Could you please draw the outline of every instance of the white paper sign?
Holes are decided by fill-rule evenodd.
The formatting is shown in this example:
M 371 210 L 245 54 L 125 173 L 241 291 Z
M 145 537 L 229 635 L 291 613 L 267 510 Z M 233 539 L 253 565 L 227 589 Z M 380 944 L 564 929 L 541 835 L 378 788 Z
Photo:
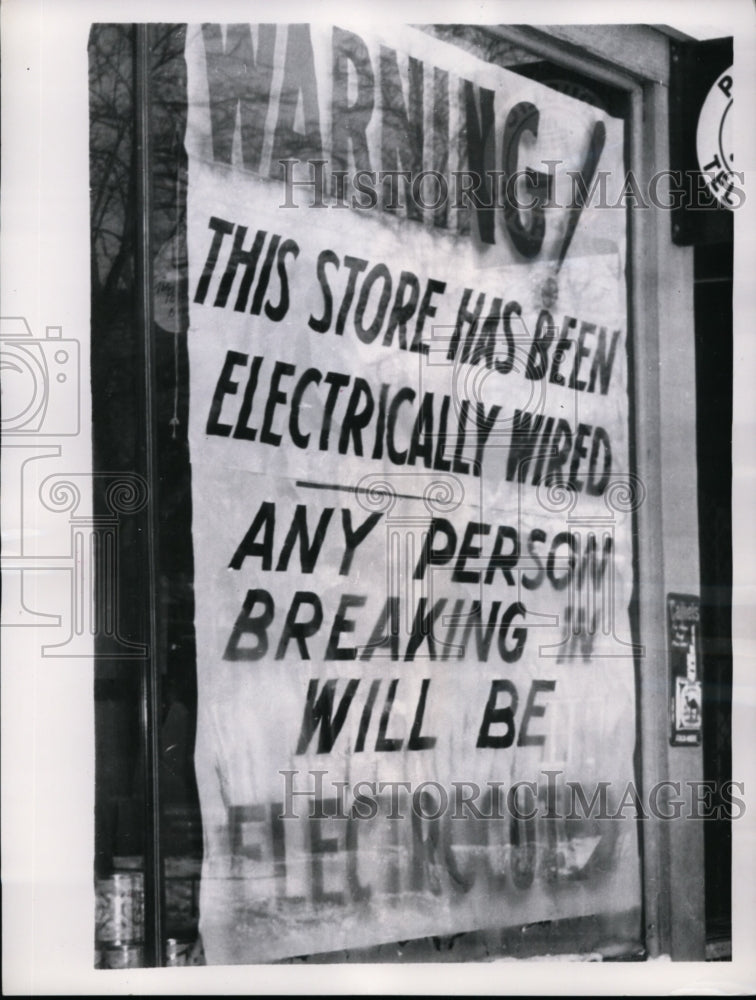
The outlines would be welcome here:
M 624 213 L 570 199 L 573 184 L 605 172 L 610 192 L 623 176 L 622 123 L 596 109 L 408 28 L 389 40 L 314 26 L 191 26 L 187 33 L 190 428 L 199 702 L 196 765 L 205 833 L 200 928 L 210 963 L 251 962 L 481 928 L 630 910 L 641 900 L 635 821 L 617 818 L 632 771 L 636 729 L 629 605 L 632 589 L 631 511 L 639 496 L 629 471 Z

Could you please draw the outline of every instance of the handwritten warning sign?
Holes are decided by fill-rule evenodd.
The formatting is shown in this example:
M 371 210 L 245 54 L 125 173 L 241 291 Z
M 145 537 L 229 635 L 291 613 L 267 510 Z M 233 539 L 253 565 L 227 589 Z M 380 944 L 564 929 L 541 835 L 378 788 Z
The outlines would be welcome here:
M 409 28 L 386 40 L 337 27 L 196 25 L 187 31 L 190 428 L 199 702 L 196 765 L 205 833 L 200 926 L 209 962 L 253 962 L 437 934 L 630 909 L 640 901 L 635 824 L 614 819 L 631 773 L 636 724 L 629 608 L 632 586 L 631 516 L 638 492 L 629 471 L 624 213 L 589 206 L 584 191 L 602 170 L 609 187 L 622 181 L 622 122 Z

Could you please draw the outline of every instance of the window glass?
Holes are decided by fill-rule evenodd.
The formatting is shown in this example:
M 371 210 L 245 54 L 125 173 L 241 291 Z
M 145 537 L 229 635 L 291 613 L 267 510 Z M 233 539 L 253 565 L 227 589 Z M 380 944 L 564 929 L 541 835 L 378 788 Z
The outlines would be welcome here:
M 633 478 L 629 462 L 625 215 L 575 203 L 570 169 L 588 187 L 600 167 L 620 186 L 625 158 L 624 106 L 618 95 L 554 66 L 482 27 L 397 28 L 386 38 L 312 26 L 154 25 L 149 28 L 152 329 L 148 331 L 156 377 L 153 429 L 144 424 L 141 357 L 135 330 L 137 219 L 133 26 L 96 24 L 90 33 L 94 464 L 105 475 L 94 500 L 107 505 L 107 476 L 141 468 L 148 434 L 159 475 L 148 487 L 159 508 L 156 591 L 146 588 L 144 520 L 122 518 L 116 538 L 118 635 L 100 636 L 95 682 L 97 747 L 96 800 L 97 961 L 104 966 L 144 963 L 144 819 L 153 779 L 159 787 L 163 962 L 169 964 L 320 960 L 408 961 L 574 952 L 627 956 L 641 950 L 639 837 L 619 809 L 635 771 L 635 653 L 631 635 Z M 158 623 L 159 775 L 144 769 L 144 689 L 131 644 L 142 642 L 152 600 Z M 606 807 L 586 804 L 603 780 L 610 784 Z

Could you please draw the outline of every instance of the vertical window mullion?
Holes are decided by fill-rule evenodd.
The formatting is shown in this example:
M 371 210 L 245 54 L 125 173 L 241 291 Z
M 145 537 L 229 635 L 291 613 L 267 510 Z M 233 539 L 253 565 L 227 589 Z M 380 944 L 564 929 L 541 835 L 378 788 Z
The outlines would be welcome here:
M 144 933 L 145 961 L 148 966 L 161 966 L 163 956 L 162 935 L 164 889 L 160 829 L 159 749 L 160 679 L 158 613 L 158 568 L 159 482 L 156 447 L 155 416 L 157 403 L 152 290 L 151 216 L 152 210 L 150 120 L 150 25 L 138 23 L 135 27 L 134 67 L 137 208 L 136 219 L 136 291 L 137 335 L 141 340 L 144 364 L 141 383 L 143 398 L 140 457 L 149 490 L 146 539 L 147 565 L 147 586 L 142 590 L 148 639 L 148 656 L 142 661 L 141 696 L 141 719 L 144 771 Z

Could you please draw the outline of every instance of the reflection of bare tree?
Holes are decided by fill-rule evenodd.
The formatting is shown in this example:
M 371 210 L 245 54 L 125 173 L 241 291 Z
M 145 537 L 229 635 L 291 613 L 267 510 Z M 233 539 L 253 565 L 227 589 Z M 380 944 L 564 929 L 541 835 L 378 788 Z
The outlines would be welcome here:
M 501 67 L 514 68 L 523 64 L 535 61 L 536 57 L 530 52 L 480 26 L 460 24 L 447 24 L 429 25 L 425 24 L 416 26 L 435 37 L 453 44 L 480 59 Z
M 134 214 L 133 151 L 133 85 L 131 56 L 133 30 L 130 25 L 98 25 L 93 27 L 90 39 L 90 197 L 92 296 L 93 317 L 103 317 L 133 282 L 131 227 L 126 223 Z
M 150 482 L 150 497 L 159 507 L 158 656 L 165 712 L 179 704 L 191 708 L 195 700 L 190 481 L 186 435 L 187 413 L 185 196 L 186 170 L 183 145 L 186 111 L 184 25 L 150 25 L 150 177 L 152 210 L 149 217 L 155 289 L 177 307 L 170 326 L 151 330 L 156 394 L 152 401 L 156 419 L 155 433 L 145 428 L 144 353 L 136 319 L 135 229 L 142 207 L 137 196 L 135 132 L 135 26 L 100 23 L 92 27 L 89 40 L 91 282 L 92 317 L 91 366 L 94 465 L 98 469 L 113 472 L 144 469 L 145 434 L 151 433 L 159 468 L 158 482 Z M 114 854 L 137 855 L 144 851 L 143 790 L 139 758 L 141 750 L 138 672 L 126 662 L 98 660 L 96 664 L 96 848 L 98 871 L 107 874 Z M 134 641 L 144 641 L 146 526 L 135 518 L 125 519 L 119 539 L 120 560 L 117 585 L 121 593 L 122 632 Z M 163 789 L 163 807 L 177 818 L 173 826 L 163 823 L 167 852 L 201 852 L 189 733 L 170 764 L 172 785 Z M 104 499 L 95 485 L 94 509 L 103 509 Z M 167 311 L 155 309 L 157 323 L 162 323 Z
M 89 45 L 90 119 L 90 182 L 92 310 L 93 321 L 112 322 L 129 303 L 133 281 L 134 224 L 140 207 L 136 204 L 134 125 L 133 26 L 126 24 L 93 25 Z M 185 70 L 183 58 L 184 25 L 156 25 L 150 28 L 151 56 L 151 88 L 157 99 L 152 102 L 152 183 L 153 211 L 150 223 L 155 254 L 170 239 L 179 243 L 183 200 L 179 186 L 185 183 L 183 140 L 185 117 Z M 185 252 L 178 246 L 180 274 L 185 274 Z

